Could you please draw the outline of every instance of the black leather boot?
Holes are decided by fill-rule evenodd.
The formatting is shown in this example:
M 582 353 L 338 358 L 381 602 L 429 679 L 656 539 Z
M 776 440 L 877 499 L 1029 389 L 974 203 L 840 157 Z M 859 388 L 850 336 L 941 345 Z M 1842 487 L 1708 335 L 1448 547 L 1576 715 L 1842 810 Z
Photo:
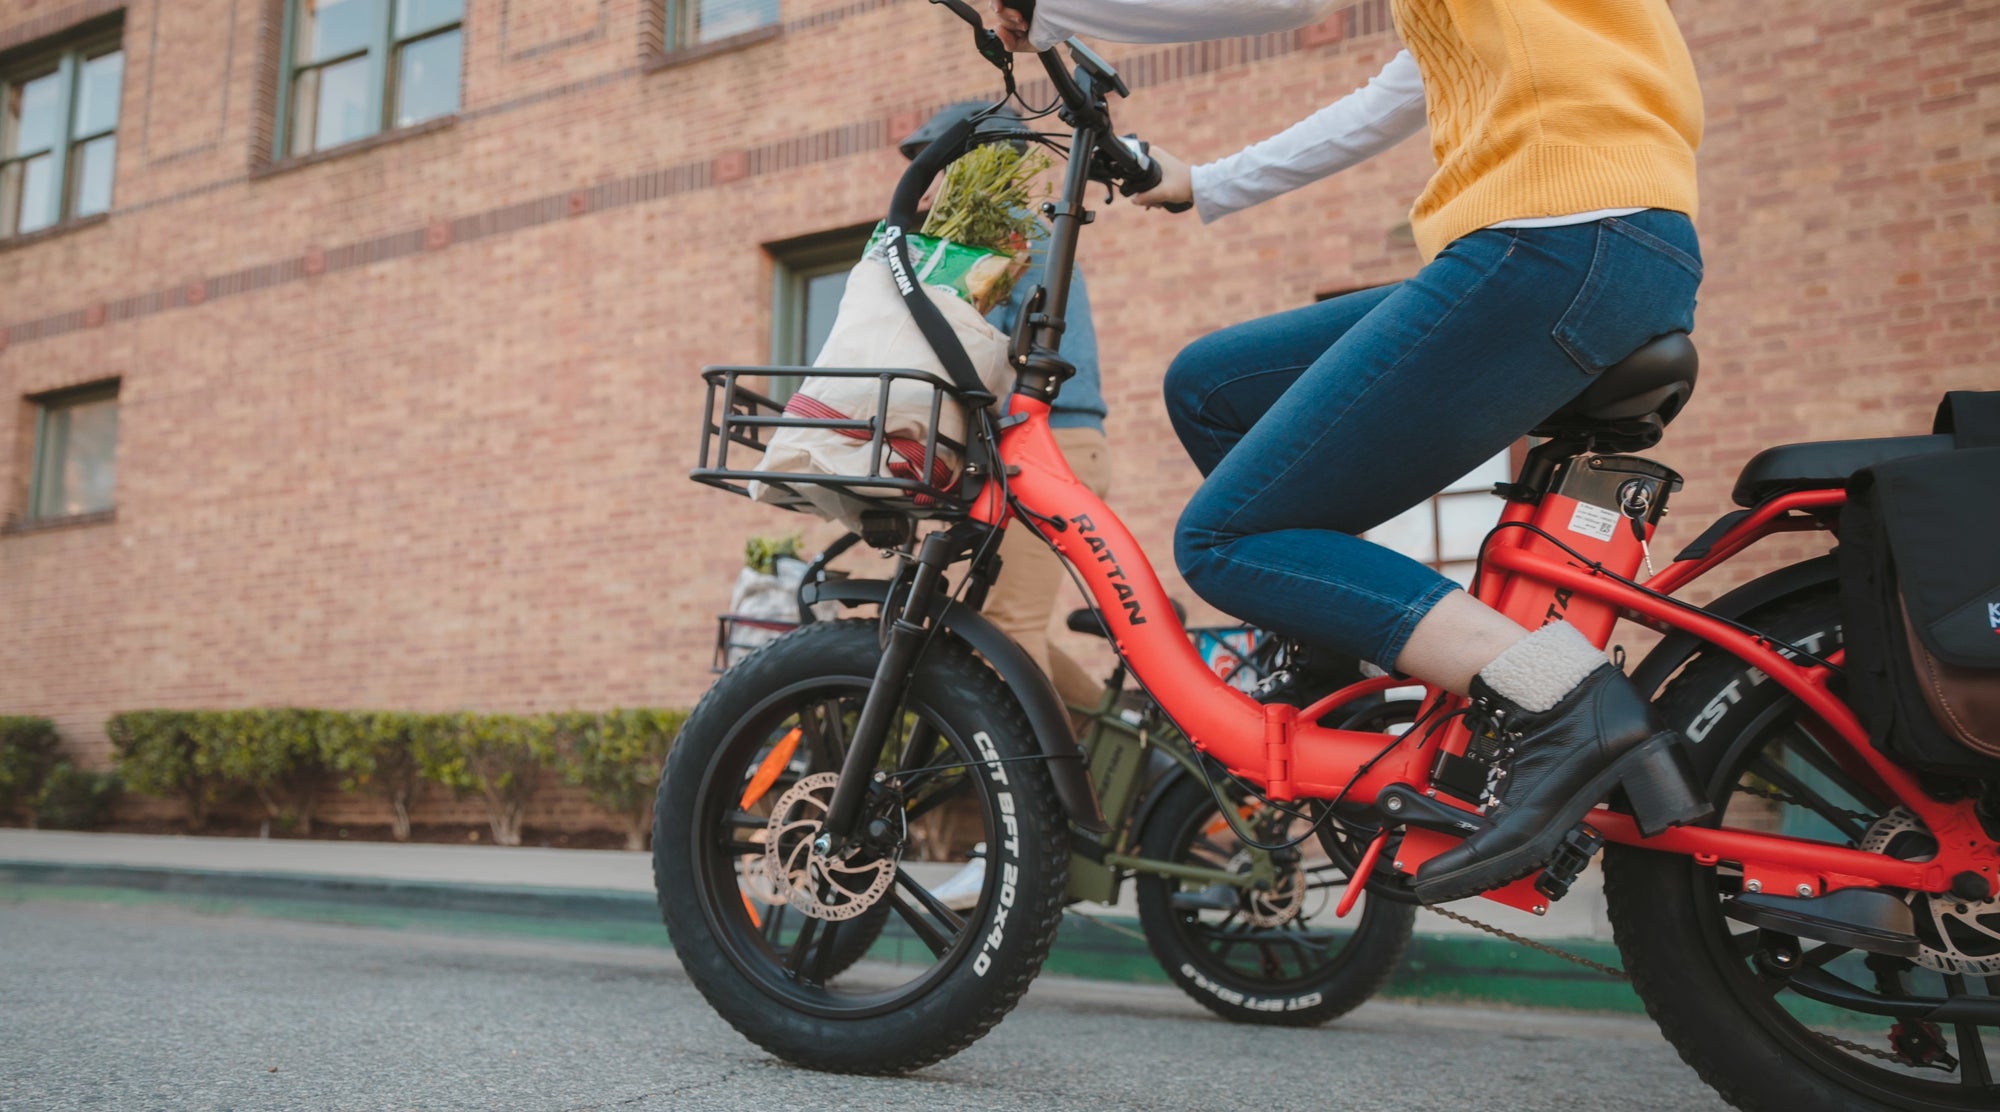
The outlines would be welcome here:
M 1476 731 L 1491 730 L 1503 749 L 1488 789 L 1493 798 L 1486 813 L 1492 825 L 1422 865 L 1414 881 L 1417 894 L 1427 904 L 1467 898 L 1530 875 L 1547 864 L 1571 829 L 1621 786 L 1644 836 L 1706 816 L 1712 809 L 1691 784 L 1676 751 L 1680 736 L 1657 725 L 1651 706 L 1622 673 L 1608 663 L 1590 674 L 1553 709 L 1531 713 L 1497 694 L 1479 678 L 1472 680 L 1470 722 Z

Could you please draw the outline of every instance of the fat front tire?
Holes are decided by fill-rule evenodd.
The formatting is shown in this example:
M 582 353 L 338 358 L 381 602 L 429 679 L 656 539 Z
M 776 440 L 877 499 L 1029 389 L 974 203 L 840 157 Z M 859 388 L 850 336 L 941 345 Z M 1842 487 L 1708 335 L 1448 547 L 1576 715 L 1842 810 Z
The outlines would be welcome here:
M 1416 907 L 1364 896 L 1344 921 L 1332 914 L 1348 883 L 1344 869 L 1317 854 L 1316 838 L 1278 856 L 1280 885 L 1265 892 L 1189 882 L 1142 872 L 1135 881 L 1141 927 L 1153 955 L 1175 984 L 1203 1007 L 1232 1022 L 1299 1027 L 1318 1026 L 1350 1011 L 1374 995 L 1396 969 L 1413 931 Z M 1251 851 L 1238 842 L 1205 781 L 1188 776 L 1173 783 L 1149 814 L 1138 837 L 1142 857 L 1243 873 L 1250 868 Z M 1273 825 L 1256 840 L 1268 845 L 1300 834 L 1288 823 Z
M 1605 889 L 1614 934 L 1635 989 L 1665 1035 L 1702 1079 L 1736 1107 L 1773 1112 L 1888 1109 L 1963 1112 L 2000 1108 L 2000 1090 L 1961 1063 L 1958 1073 L 1885 1060 L 1894 1020 L 1805 1001 L 1759 970 L 1754 956 L 1761 936 L 1720 914 L 1721 899 L 1742 886 L 1737 871 L 1699 865 L 1688 857 L 1613 845 L 1606 850 Z M 1848 792 L 1834 776 L 1816 780 L 1802 770 L 1832 767 L 1810 730 L 1814 723 L 1794 697 L 1728 653 L 1712 648 L 1687 666 L 1658 700 L 1664 721 L 1688 736 L 1697 778 L 1717 811 L 1710 824 L 1754 825 L 1840 843 L 1879 821 L 1886 805 Z M 1830 588 L 1790 597 L 1749 616 L 1747 624 L 1810 652 L 1827 654 L 1839 646 L 1840 614 L 1837 597 Z M 1816 953 L 1817 942 L 1799 940 L 1805 960 L 1865 986 L 1874 974 L 1858 953 Z M 1912 967 L 1897 973 L 1917 996 L 1950 992 L 1939 974 Z M 1986 1060 L 1982 1045 L 2000 1047 L 2000 1030 L 1973 1031 L 1969 1046 Z M 1936 1035 L 1965 1058 L 1968 1036 L 1946 1024 Z
M 864 811 L 876 834 L 849 863 L 865 878 L 883 867 L 886 890 L 855 882 L 846 893 L 809 881 L 784 890 L 761 863 L 775 841 L 785 860 L 801 859 L 817 827 L 787 819 L 818 814 L 798 793 L 832 783 L 881 654 L 874 620 L 816 622 L 775 640 L 727 672 L 698 704 L 672 749 L 660 786 L 653 834 L 656 887 L 667 931 L 688 975 L 719 1014 L 748 1039 L 789 1063 L 835 1073 L 895 1074 L 922 1068 L 962 1050 L 996 1025 L 1019 1001 L 1047 955 L 1060 921 L 1067 877 L 1066 823 L 1025 715 L 1000 679 L 959 640 L 941 632 L 923 655 L 909 686 L 900 725 L 892 725 Z M 957 912 L 927 890 L 950 865 L 906 861 L 910 829 L 941 808 L 988 845 L 976 906 Z M 875 951 L 895 962 L 858 961 L 886 928 L 897 937 Z M 871 900 L 864 911 L 841 920 L 839 905 Z M 821 891 L 802 908 L 784 892 Z

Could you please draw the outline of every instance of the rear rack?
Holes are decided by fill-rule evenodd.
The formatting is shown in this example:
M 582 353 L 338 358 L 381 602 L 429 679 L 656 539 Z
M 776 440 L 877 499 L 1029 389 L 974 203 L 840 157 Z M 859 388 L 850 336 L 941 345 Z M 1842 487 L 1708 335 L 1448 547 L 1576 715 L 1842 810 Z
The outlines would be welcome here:
M 777 496 L 763 501 L 798 512 L 818 512 L 800 487 L 826 487 L 878 510 L 919 518 L 961 518 L 971 508 L 966 473 L 967 445 L 940 433 L 939 428 L 947 398 L 969 415 L 976 409 L 951 384 L 930 373 L 911 369 L 843 368 L 783 366 L 709 366 L 701 373 L 707 384 L 698 466 L 689 473 L 694 481 L 747 497 L 751 481 L 770 485 Z M 758 470 L 774 429 L 830 429 L 868 445 L 868 467 L 861 473 L 826 474 L 814 472 Z M 792 377 L 874 379 L 879 383 L 873 413 L 866 417 L 819 416 L 787 411 L 787 405 L 744 384 L 742 378 Z M 929 391 L 926 430 L 922 440 L 889 436 L 881 415 L 889 410 L 892 386 L 914 383 Z
M 799 627 L 799 621 L 755 617 L 736 614 L 722 614 L 717 616 L 717 633 L 710 673 L 720 674 L 751 652 L 772 640 Z

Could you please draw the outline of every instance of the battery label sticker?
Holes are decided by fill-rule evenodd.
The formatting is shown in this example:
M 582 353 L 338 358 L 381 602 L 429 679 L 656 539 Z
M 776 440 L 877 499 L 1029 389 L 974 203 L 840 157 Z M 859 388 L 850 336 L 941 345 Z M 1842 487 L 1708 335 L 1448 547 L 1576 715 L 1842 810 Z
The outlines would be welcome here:
M 1610 540 L 1621 517 L 1614 511 L 1586 503 L 1577 503 L 1568 524 L 1568 531 L 1602 541 Z

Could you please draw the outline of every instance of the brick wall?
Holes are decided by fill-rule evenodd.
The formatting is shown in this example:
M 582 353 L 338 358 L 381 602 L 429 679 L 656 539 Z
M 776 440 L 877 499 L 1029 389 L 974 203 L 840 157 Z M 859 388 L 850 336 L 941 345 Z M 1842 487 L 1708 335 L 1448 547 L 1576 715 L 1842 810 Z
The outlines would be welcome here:
M 1 512 L 21 510 L 28 460 L 27 394 L 122 375 L 116 520 L 0 537 L 0 712 L 49 714 L 86 759 L 103 760 L 102 719 L 129 707 L 267 704 L 516 710 L 689 703 L 705 688 L 711 631 L 748 534 L 791 524 L 690 483 L 699 365 L 767 355 L 771 264 L 761 245 L 875 218 L 901 165 L 890 144 L 936 105 L 991 90 L 957 23 L 916 0 L 784 0 L 782 33 L 704 58 L 658 58 L 657 31 L 641 1 L 467 0 L 462 109 L 450 122 L 301 165 L 269 164 L 276 7 L 266 0 L 131 0 L 123 9 L 126 62 L 114 211 L 96 223 L 0 252 L 0 472 Z M 2000 0 L 1883 5 L 1859 0 L 1677 3 L 1704 82 L 1702 389 L 1656 454 L 1689 476 L 1666 533 L 1669 551 L 1725 507 L 1733 472 L 1769 442 L 1920 431 L 1946 385 L 2000 387 Z M 1158 374 L 1179 345 L 1211 328 L 1413 272 L 1418 258 L 1393 232 L 1429 168 L 1416 140 L 1349 174 L 1210 227 L 1114 205 L 1085 239 L 1117 451 L 1116 503 L 1163 566 L 1173 519 L 1196 481 L 1158 406 Z M 1110 49 L 1138 85 L 1119 122 L 1190 158 L 1213 157 L 1280 127 L 1365 80 L 1396 48 L 1379 0 L 1366 0 L 1323 27 L 1234 44 Z M 114 10 L 113 4 L 0 0 L 0 50 Z M 1745 570 L 1808 551 L 1800 539 L 1776 546 Z

